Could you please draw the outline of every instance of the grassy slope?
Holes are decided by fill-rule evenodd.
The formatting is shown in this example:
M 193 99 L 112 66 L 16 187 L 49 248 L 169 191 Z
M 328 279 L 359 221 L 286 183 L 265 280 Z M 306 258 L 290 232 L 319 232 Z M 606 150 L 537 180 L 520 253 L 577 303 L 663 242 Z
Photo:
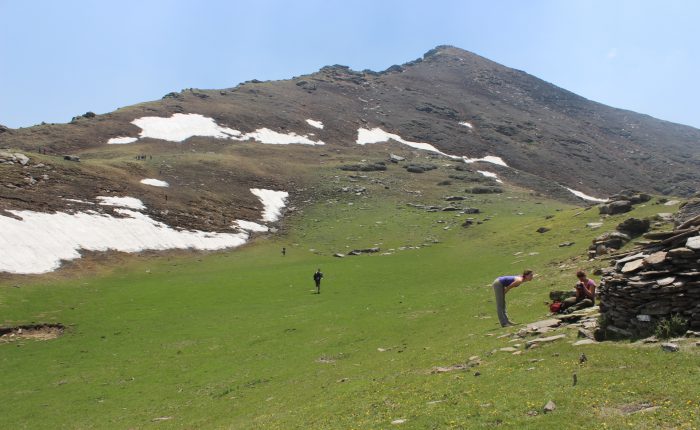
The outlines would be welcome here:
M 625 342 L 576 347 L 564 341 L 515 355 L 489 351 L 512 344 L 497 337 L 509 331 L 498 327 L 489 283 L 496 276 L 534 267 L 541 277 L 508 295 L 510 315 L 518 322 L 534 321 L 546 316 L 547 291 L 571 284 L 579 262 L 589 240 L 598 233 L 585 229 L 585 223 L 598 220 L 597 211 L 562 206 L 548 201 L 538 202 L 514 189 L 506 195 L 473 198 L 468 204 L 480 208 L 493 219 L 464 230 L 454 213 L 428 213 L 404 206 L 406 200 L 374 186 L 372 200 L 350 195 L 341 200 L 320 202 L 288 220 L 292 227 L 287 237 L 263 239 L 238 251 L 186 257 L 128 258 L 120 271 L 74 280 L 38 276 L 16 288 L 4 281 L 0 290 L 0 307 L 5 325 L 33 322 L 61 322 L 71 327 L 61 339 L 0 345 L 0 362 L 5 371 L 0 385 L 2 428 L 388 428 L 394 419 L 407 419 L 403 428 L 470 428 L 496 426 L 513 428 L 620 428 L 632 425 L 642 428 L 690 428 L 698 423 L 697 353 L 664 354 L 656 347 L 631 347 Z M 484 364 L 470 371 L 431 375 L 432 367 L 462 363 L 479 354 Z M 330 254 L 377 245 L 394 254 L 335 258 Z M 618 409 L 647 402 L 662 406 L 654 412 L 621 416 Z M 311 274 L 319 266 L 325 274 L 321 295 L 314 295 Z M 558 405 L 554 414 L 528 416 L 551 399 Z M 636 210 L 642 216 L 668 209 L 651 205 Z M 590 357 L 587 366 L 579 368 L 577 358 L 583 350 Z M 623 217 L 608 218 L 605 228 L 612 229 Z M 534 232 L 540 225 L 553 228 L 545 235 Z M 557 244 L 571 239 L 576 245 L 561 249 Z M 572 388 L 571 372 L 578 372 L 579 384 Z M 424 244 L 418 249 L 398 250 L 399 246 Z M 282 245 L 289 249 L 286 257 L 280 255 Z

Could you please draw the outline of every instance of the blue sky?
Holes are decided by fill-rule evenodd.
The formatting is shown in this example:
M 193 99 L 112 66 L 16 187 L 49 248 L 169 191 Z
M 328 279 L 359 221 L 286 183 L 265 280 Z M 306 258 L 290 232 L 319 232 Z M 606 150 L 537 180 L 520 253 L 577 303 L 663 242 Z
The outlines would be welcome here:
M 188 88 L 226 88 L 251 79 L 285 79 L 315 71 L 328 64 L 344 64 L 356 69 L 382 70 L 414 59 L 438 45 L 450 44 L 476 53 L 507 66 L 519 69 L 590 99 L 605 104 L 700 128 L 700 84 L 700 32 L 696 21 L 700 18 L 700 2 L 692 0 L 498 0 L 486 1 L 302 0 L 290 1 L 138 0 L 100 1 L 0 0 L 0 123 L 10 127 L 28 126 L 42 122 L 64 122 L 87 111 L 106 113 L 120 107 L 159 98 L 168 92 Z

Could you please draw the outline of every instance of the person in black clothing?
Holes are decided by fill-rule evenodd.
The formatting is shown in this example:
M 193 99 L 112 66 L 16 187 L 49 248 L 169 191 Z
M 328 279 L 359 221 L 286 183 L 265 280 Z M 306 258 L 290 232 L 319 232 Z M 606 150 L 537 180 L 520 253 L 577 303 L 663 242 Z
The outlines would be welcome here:
M 323 274 L 320 270 L 320 268 L 314 273 L 313 277 L 316 287 L 316 294 L 320 294 L 320 290 L 321 280 L 323 278 Z

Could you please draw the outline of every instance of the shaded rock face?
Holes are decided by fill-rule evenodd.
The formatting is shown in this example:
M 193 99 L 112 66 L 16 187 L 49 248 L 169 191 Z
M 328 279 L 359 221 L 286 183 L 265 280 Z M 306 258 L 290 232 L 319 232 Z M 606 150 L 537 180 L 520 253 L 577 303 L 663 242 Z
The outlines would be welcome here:
M 612 215 L 624 213 L 631 211 L 632 207 L 632 203 L 628 200 L 620 200 L 618 201 L 614 201 L 608 204 L 601 205 L 599 208 L 599 213 L 602 214 Z
M 700 218 L 680 229 L 664 233 L 650 233 L 644 237 L 656 239 L 649 244 L 635 249 L 627 256 L 616 261 L 615 266 L 604 270 L 599 290 L 601 314 L 606 328 L 623 336 L 642 336 L 651 333 L 658 322 L 676 315 L 687 321 L 689 327 L 695 330 L 700 329 Z
M 647 232 L 650 227 L 650 221 L 646 219 L 629 218 L 621 223 L 616 227 L 616 230 L 623 232 L 627 234 L 632 237 L 640 235 Z

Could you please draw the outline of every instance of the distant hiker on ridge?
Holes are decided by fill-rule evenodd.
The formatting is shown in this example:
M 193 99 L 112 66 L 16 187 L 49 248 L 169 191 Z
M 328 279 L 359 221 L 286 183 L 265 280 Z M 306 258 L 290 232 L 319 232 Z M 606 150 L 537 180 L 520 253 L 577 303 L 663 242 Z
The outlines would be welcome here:
M 510 290 L 519 286 L 523 283 L 532 280 L 535 276 L 532 270 L 525 270 L 521 276 L 513 275 L 499 277 L 492 283 L 496 299 L 497 313 L 499 321 L 502 327 L 514 325 L 514 323 L 509 320 L 506 310 L 505 294 Z
M 320 294 L 320 290 L 321 280 L 323 278 L 323 274 L 320 270 L 320 268 L 314 273 L 313 277 L 316 287 L 316 294 Z

